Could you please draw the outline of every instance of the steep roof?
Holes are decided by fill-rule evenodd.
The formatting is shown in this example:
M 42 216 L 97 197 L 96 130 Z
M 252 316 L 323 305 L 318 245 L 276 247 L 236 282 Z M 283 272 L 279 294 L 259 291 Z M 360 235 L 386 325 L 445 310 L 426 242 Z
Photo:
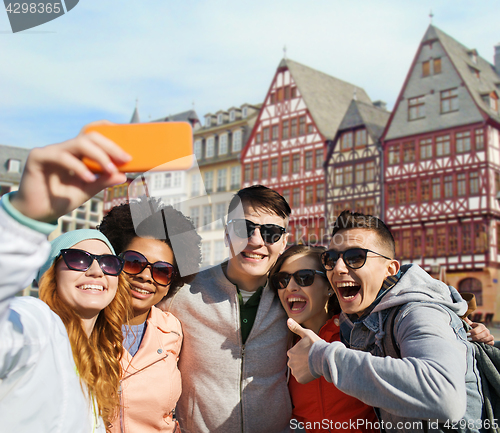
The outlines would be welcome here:
M 478 106 L 491 118 L 500 122 L 500 114 L 491 110 L 488 103 L 483 100 L 482 96 L 490 93 L 494 91 L 498 96 L 500 92 L 500 77 L 497 73 L 493 65 L 478 55 L 476 64 L 473 62 L 469 54 L 472 50 L 466 47 L 433 25 L 430 25 L 427 30 L 423 38 L 422 43 L 438 39 L 447 53 L 451 61 L 467 87 Z M 474 70 L 479 71 L 479 79 L 475 74 Z
M 132 117 L 130 121 L 130 123 L 140 123 L 140 118 L 139 116 L 137 104 L 136 104 Z
M 4 145 L 0 145 L 0 180 L 3 181 L 15 183 L 19 183 L 24 166 L 28 155 L 31 149 L 10 146 Z M 20 168 L 19 172 L 8 172 L 8 161 L 12 159 L 21 161 Z
M 354 128 L 358 126 L 366 126 L 367 132 L 375 142 L 379 140 L 382 134 L 390 116 L 390 112 L 365 102 L 353 99 L 350 104 L 342 121 L 338 128 L 339 132 L 345 130 Z
M 283 59 L 278 68 L 287 67 L 291 74 L 309 111 L 321 133 L 327 139 L 332 141 L 351 101 L 355 93 L 358 100 L 366 103 L 371 104 L 370 98 L 362 88 L 336 78 L 296 62 L 289 59 Z
M 199 118 L 194 110 L 189 110 L 183 112 L 171 115 L 154 120 L 154 122 L 159 122 L 180 121 L 184 121 L 189 122 L 194 125 L 194 123 L 199 122 Z

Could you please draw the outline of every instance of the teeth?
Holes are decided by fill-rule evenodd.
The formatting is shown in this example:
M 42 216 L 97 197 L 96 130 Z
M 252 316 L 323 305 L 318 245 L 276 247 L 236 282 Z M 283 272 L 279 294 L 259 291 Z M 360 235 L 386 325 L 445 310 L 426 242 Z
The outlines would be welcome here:
M 302 310 L 307 302 L 307 300 L 303 298 L 297 297 L 291 297 L 287 299 L 287 300 L 289 304 L 291 312 L 292 311 L 298 311 Z M 295 302 L 299 302 L 302 303 L 296 306 Z
M 141 289 L 134 287 L 134 289 L 133 290 L 139 293 L 147 295 L 151 293 L 152 292 L 142 289 Z
M 264 256 L 260 254 L 250 253 L 244 252 L 246 253 L 243 253 L 246 257 L 251 258 L 260 259 L 264 257 Z
M 102 285 L 88 284 L 80 286 L 81 291 L 82 290 L 94 290 L 103 291 L 104 289 Z
M 340 288 L 343 287 L 352 287 L 357 286 L 359 285 L 353 282 L 338 282 L 337 281 L 336 286 Z

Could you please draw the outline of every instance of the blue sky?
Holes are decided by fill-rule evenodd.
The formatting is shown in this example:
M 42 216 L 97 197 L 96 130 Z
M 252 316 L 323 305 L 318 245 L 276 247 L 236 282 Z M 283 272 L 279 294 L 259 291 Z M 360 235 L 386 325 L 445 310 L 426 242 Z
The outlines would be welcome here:
M 493 17 L 500 17 L 500 2 L 496 0 L 467 1 L 387 0 L 267 0 L 239 1 L 149 0 L 145 2 L 81 0 L 74 9 L 62 17 L 28 31 L 12 34 L 6 12 L 0 10 L 0 144 L 31 147 L 57 142 L 76 135 L 81 127 L 88 122 L 104 118 L 120 123 L 129 122 L 138 97 L 141 120 L 145 121 L 190 109 L 194 106 L 199 116 L 245 103 L 260 103 L 265 96 L 286 45 L 289 58 L 364 88 L 373 100 L 382 99 L 392 108 L 417 48 L 429 23 L 429 10 L 434 12 L 433 24 L 470 48 L 476 48 L 481 56 L 493 63 L 493 46 L 500 42 L 500 33 Z

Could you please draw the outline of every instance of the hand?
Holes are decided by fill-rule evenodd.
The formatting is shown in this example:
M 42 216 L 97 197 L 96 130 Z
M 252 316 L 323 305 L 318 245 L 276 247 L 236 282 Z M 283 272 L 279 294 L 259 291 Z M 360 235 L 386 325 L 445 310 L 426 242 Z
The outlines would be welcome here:
M 125 182 L 127 177 L 118 171 L 115 164 L 123 164 L 132 158 L 112 141 L 95 132 L 85 134 L 82 130 L 77 137 L 61 143 L 33 149 L 28 156 L 21 180 L 19 189 L 11 199 L 11 204 L 24 215 L 33 219 L 46 222 L 51 222 L 79 206 L 103 189 L 107 187 Z M 83 156 L 93 160 L 103 168 L 103 172 L 98 177 L 91 172 L 82 161 Z M 105 121 L 91 123 L 91 125 L 109 123 Z
M 301 337 L 301 340 L 292 348 L 287 352 L 289 358 L 288 365 L 293 375 L 299 383 L 304 384 L 316 379 L 309 370 L 309 365 L 308 360 L 310 347 L 321 338 L 311 330 L 303 328 L 294 320 L 289 318 L 287 322 L 289 329 L 296 334 Z
M 489 330 L 485 325 L 481 323 L 473 322 L 466 317 L 464 320 L 473 328 L 468 332 L 469 341 L 473 341 L 482 342 L 489 345 L 494 345 L 494 337 Z

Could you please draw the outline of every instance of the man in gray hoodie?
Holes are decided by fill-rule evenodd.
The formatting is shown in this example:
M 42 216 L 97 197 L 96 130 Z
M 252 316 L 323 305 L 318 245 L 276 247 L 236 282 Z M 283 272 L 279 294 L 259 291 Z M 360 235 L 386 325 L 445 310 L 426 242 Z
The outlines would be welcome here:
M 225 240 L 230 249 L 230 257 L 228 261 L 200 272 L 191 284 L 183 286 L 174 296 L 160 303 L 159 307 L 174 314 L 182 324 L 184 339 L 179 364 L 182 377 L 182 392 L 176 412 L 183 433 L 277 433 L 290 431 L 291 404 L 286 381 L 287 368 L 286 363 L 287 337 L 286 315 L 275 292 L 268 287 L 267 278 L 269 271 L 286 247 L 288 218 L 291 211 L 285 199 L 275 191 L 259 184 L 238 191 L 229 206 Z
M 456 427 L 463 431 L 477 432 L 483 429 L 482 417 L 481 386 L 472 347 L 468 341 L 459 316 L 464 315 L 468 306 L 455 289 L 431 277 L 417 265 L 401 266 L 395 259 L 394 239 L 385 224 L 375 217 L 344 211 L 335 223 L 329 250 L 323 254 L 322 260 L 343 311 L 340 325 L 342 342 L 326 343 L 310 330 L 304 329 L 289 319 L 289 328 L 303 338 L 289 352 L 289 365 L 298 382 L 305 383 L 322 375 L 340 390 L 378 409 L 381 427 L 387 431 L 438 431 Z

